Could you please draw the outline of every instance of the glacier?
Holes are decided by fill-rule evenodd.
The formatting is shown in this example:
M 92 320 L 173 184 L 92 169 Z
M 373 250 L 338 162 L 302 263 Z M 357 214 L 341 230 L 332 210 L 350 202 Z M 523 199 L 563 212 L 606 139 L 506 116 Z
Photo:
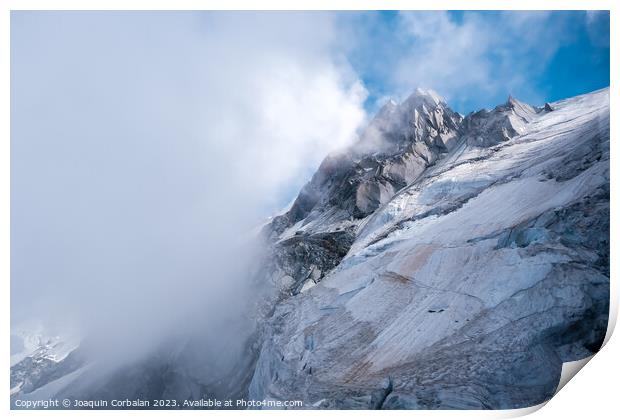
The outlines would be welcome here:
M 328 158 L 289 211 L 271 224 L 274 247 L 302 257 L 304 272 L 298 270 L 299 258 L 287 258 L 281 270 L 293 278 L 292 296 L 280 302 L 263 334 L 264 341 L 249 392 L 252 398 L 297 399 L 326 408 L 516 408 L 537 405 L 553 396 L 563 362 L 586 358 L 599 348 L 606 332 L 609 296 L 609 93 L 607 89 L 536 108 L 512 99 L 491 111 L 482 111 L 464 118 L 450 110 L 438 95 L 419 90 L 399 106 L 389 102 L 374 119 L 361 142 L 342 155 Z M 350 245 L 346 253 L 337 248 Z
M 563 363 L 587 358 L 599 350 L 607 332 L 609 305 L 609 201 L 610 183 L 609 88 L 536 107 L 510 97 L 504 104 L 464 116 L 452 110 L 436 92 L 419 88 L 401 103 L 389 100 L 370 122 L 357 143 L 327 157 L 287 211 L 275 217 L 260 229 L 261 255 L 247 275 L 251 298 L 238 325 L 231 323 L 227 336 L 216 335 L 174 341 L 143 361 L 93 380 L 95 370 L 79 348 L 59 361 L 51 360 L 33 374 L 24 360 L 12 367 L 12 400 L 42 394 L 47 386 L 47 396 L 94 398 L 225 398 L 242 397 L 257 400 L 302 400 L 303 408 L 408 409 L 508 409 L 534 406 L 550 399 L 557 388 Z

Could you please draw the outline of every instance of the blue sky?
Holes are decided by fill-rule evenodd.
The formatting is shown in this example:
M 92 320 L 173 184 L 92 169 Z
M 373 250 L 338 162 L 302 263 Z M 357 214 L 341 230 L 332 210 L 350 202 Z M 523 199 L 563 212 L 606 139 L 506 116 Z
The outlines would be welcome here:
M 349 145 L 377 108 L 389 97 L 403 99 L 417 87 L 433 87 L 455 110 L 464 113 L 504 102 L 509 94 L 536 105 L 609 85 L 609 14 L 602 12 L 303 12 L 237 13 L 183 12 L 60 12 L 11 12 L 11 217 L 12 321 L 31 316 L 48 319 L 76 316 L 92 328 L 100 314 L 124 313 L 149 290 L 150 305 L 140 315 L 156 326 L 175 297 L 186 300 L 186 289 L 208 294 L 219 284 L 205 282 L 205 273 L 211 273 L 217 251 L 237 243 L 257 221 L 281 208 L 294 197 L 329 152 Z
M 460 11 L 438 12 L 406 12 L 384 11 L 341 17 L 351 26 L 359 42 L 349 51 L 348 58 L 370 92 L 366 107 L 372 111 L 383 97 L 404 95 L 416 85 L 428 84 L 448 99 L 453 108 L 464 114 L 485 107 L 492 107 L 504 101 L 509 94 L 534 104 L 561 99 L 609 86 L 609 13 L 578 11 L 535 12 Z M 437 51 L 434 46 L 443 46 L 461 42 L 458 50 Z M 417 74 L 415 68 L 422 60 L 426 70 Z M 457 73 L 442 71 L 442 67 L 459 68 Z M 476 79 L 475 72 L 482 72 L 483 77 Z M 412 77 L 402 77 L 409 71 Z

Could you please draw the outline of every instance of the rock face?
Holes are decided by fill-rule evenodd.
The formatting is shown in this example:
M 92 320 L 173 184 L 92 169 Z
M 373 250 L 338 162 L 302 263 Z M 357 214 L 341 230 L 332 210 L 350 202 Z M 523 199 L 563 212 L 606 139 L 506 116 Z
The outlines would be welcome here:
M 86 372 L 53 387 L 58 370 L 53 363 L 29 373 L 26 365 L 12 373 L 12 382 L 28 386 L 17 393 L 24 398 L 37 394 L 37 384 L 46 384 L 47 396 L 81 396 L 85 398 L 249 398 L 257 400 L 303 400 L 304 408 L 419 409 L 517 408 L 539 404 L 554 395 L 563 362 L 584 358 L 599 350 L 606 333 L 609 299 L 609 93 L 606 89 L 536 108 L 510 97 L 505 104 L 462 117 L 432 91 L 418 90 L 402 103 L 388 102 L 372 120 L 357 144 L 342 152 L 327 157 L 291 207 L 263 228 L 264 255 L 251 276 L 255 293 L 249 331 L 240 334 L 230 326 L 231 346 L 221 337 L 197 337 L 91 385 Z M 81 365 L 67 357 L 69 375 L 79 375 Z
M 462 119 L 460 115 L 450 110 L 444 102 L 434 92 L 418 90 L 399 106 L 389 101 L 371 122 L 359 142 L 343 153 L 327 157 L 310 182 L 302 190 L 289 213 L 274 220 L 273 224 L 277 233 L 300 222 L 305 226 L 312 222 L 319 230 L 324 230 L 327 224 L 336 224 L 350 218 L 358 219 L 367 216 L 391 199 L 395 192 L 414 182 L 427 167 L 433 164 L 442 153 L 453 147 Z
M 339 156 L 328 157 L 288 213 L 274 220 L 267 234 L 281 247 L 293 238 L 331 235 L 343 229 L 353 234 L 339 244 L 349 250 L 336 265 L 337 252 L 328 265 L 312 262 L 321 269 L 316 287 L 293 288 L 293 296 L 278 303 L 266 329 L 249 394 L 254 399 L 301 399 L 309 408 L 515 408 L 539 404 L 554 395 L 563 362 L 585 358 L 600 348 L 606 331 L 609 299 L 609 93 L 605 90 L 535 108 L 511 98 L 503 105 L 461 118 L 432 93 L 418 91 L 401 105 L 389 103 L 380 111 L 359 144 Z M 294 253 L 283 266 L 298 264 Z
M 62 341 L 58 336 L 45 336 L 40 328 L 33 328 L 27 331 L 22 329 L 16 333 L 11 335 L 11 373 L 10 380 L 11 396 L 28 394 L 77 370 L 83 366 L 84 360 L 78 346 L 79 342 L 72 340 Z

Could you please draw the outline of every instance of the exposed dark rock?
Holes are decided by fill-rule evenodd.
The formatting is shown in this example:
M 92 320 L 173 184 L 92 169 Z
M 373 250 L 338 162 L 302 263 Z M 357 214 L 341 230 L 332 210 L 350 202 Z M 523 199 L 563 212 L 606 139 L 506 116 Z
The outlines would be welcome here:
M 317 283 L 331 270 L 338 265 L 348 251 L 354 240 L 354 234 L 349 231 L 339 231 L 337 232 L 329 232 L 310 235 L 298 235 L 282 241 L 275 245 L 274 254 L 275 260 L 282 271 L 293 278 L 294 282 L 290 288 L 291 293 L 297 294 L 305 281 L 311 280 Z
M 548 401 L 557 387 L 563 362 L 581 359 L 599 350 L 605 336 L 609 307 L 609 92 L 605 90 L 536 108 L 510 97 L 505 104 L 461 117 L 432 91 L 418 90 L 401 104 L 389 101 L 371 122 L 357 144 L 340 153 L 328 156 L 286 213 L 275 218 L 262 230 L 263 254 L 248 277 L 256 295 L 247 316 L 256 319 L 256 330 L 245 338 L 239 361 L 220 369 L 219 357 L 230 349 L 213 345 L 212 337 L 195 337 L 195 342 L 154 351 L 152 357 L 110 375 L 95 386 L 76 381 L 57 393 L 58 397 L 78 395 L 101 398 L 242 398 L 304 401 L 304 408 L 391 409 L 500 409 L 526 407 Z M 69 357 L 61 370 L 49 361 L 26 359 L 11 369 L 11 386 L 21 382 L 26 393 L 76 367 Z

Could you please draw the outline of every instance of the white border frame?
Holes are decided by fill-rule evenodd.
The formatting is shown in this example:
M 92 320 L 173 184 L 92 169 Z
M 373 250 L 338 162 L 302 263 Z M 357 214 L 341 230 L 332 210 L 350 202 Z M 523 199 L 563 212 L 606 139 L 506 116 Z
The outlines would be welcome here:
M 0 149 L 0 237 L 1 314 L 3 331 L 1 338 L 3 359 L 9 360 L 10 300 L 10 17 L 10 10 L 279 10 L 529 10 L 610 10 L 611 28 L 610 87 L 611 115 L 611 160 L 616 162 L 614 140 L 619 114 L 617 110 L 618 87 L 613 80 L 618 73 L 618 60 L 620 56 L 617 46 L 620 2 L 608 0 L 581 1 L 575 0 L 535 0 L 506 2 L 484 0 L 464 1 L 450 0 L 418 1 L 396 0 L 301 0 L 294 3 L 281 0 L 264 0 L 259 3 L 251 0 L 203 0 L 148 0 L 94 0 L 87 2 L 76 0 L 5 0 L 0 18 L 0 56 L 5 60 L 0 67 L 1 90 L 0 127 L 2 138 Z M 526 409 L 498 411 L 413 411 L 409 410 L 385 412 L 361 411 L 322 411 L 318 410 L 285 412 L 271 410 L 246 412 L 246 416 L 260 418 L 283 418 L 291 415 L 309 418 L 318 416 L 368 418 L 387 413 L 391 416 L 403 418 L 432 418 L 447 419 L 456 417 L 476 419 L 516 417 L 534 412 L 545 405 L 549 406 L 535 414 L 536 418 L 569 418 L 582 419 L 587 416 L 602 418 L 612 417 L 607 413 L 618 412 L 615 405 L 620 346 L 616 338 L 597 354 L 575 381 L 571 381 L 547 404 Z M 191 418 L 205 417 L 232 418 L 240 415 L 238 411 L 221 412 L 185 411 L 181 414 L 177 411 L 66 411 L 9 411 L 9 381 L 5 379 L 5 386 L 0 394 L 6 398 L 2 413 L 13 418 L 108 418 L 112 415 L 127 418 L 165 418 L 181 416 Z M 611 227 L 611 300 L 610 319 L 606 344 L 616 323 L 618 311 L 618 291 L 616 262 L 617 250 L 614 239 L 618 230 L 612 216 Z M 616 169 L 611 165 L 611 205 L 612 215 L 617 203 Z M 4 379 L 9 376 L 10 366 L 6 363 Z

